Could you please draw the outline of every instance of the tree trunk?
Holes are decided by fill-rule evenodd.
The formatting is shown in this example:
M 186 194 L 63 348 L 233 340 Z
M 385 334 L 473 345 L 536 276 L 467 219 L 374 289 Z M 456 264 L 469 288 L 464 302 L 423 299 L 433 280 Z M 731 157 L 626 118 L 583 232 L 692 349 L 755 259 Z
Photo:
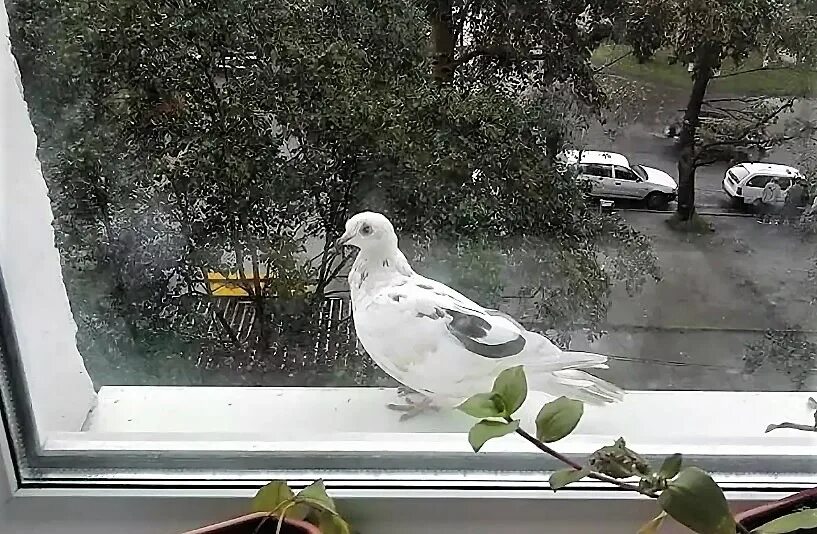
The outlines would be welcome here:
M 454 62 L 455 43 L 452 0 L 427 0 L 427 12 L 431 30 L 432 76 L 438 83 L 450 83 L 453 79 L 455 67 Z
M 253 274 L 253 293 L 254 305 L 256 313 L 256 323 L 258 327 L 259 338 L 261 345 L 266 352 L 270 345 L 269 327 L 268 329 L 265 301 L 267 295 L 262 283 L 260 272 L 257 250 L 257 245 L 253 244 L 253 250 L 250 250 Z M 280 299 L 280 294 L 275 297 Z
M 695 137 L 699 121 L 701 109 L 712 74 L 713 66 L 717 60 L 708 50 L 704 49 L 698 55 L 693 72 L 693 84 L 686 109 L 679 138 L 680 154 L 678 162 L 678 174 L 679 178 L 677 214 L 680 220 L 687 221 L 695 214 Z
M 556 133 L 551 133 L 546 136 L 545 142 L 547 155 L 548 160 L 551 165 L 555 165 L 557 161 L 558 152 L 561 145 L 562 140 L 560 135 Z

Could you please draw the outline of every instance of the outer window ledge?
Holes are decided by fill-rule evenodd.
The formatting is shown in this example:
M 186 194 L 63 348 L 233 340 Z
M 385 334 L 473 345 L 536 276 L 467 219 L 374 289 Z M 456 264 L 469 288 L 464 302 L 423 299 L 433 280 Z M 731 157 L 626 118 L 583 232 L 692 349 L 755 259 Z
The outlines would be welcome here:
M 196 487 L 203 480 L 222 486 L 257 486 L 259 481 L 281 476 L 304 481 L 319 476 L 348 488 L 466 488 L 504 487 L 519 490 L 543 488 L 543 473 L 556 465 L 515 435 L 491 441 L 478 456 L 470 450 L 465 433 L 474 420 L 456 411 L 426 414 L 402 423 L 397 414 L 384 406 L 397 398 L 394 389 L 366 388 L 130 387 L 102 387 L 97 406 L 80 432 L 49 432 L 41 453 L 44 458 L 71 458 L 64 465 L 97 457 L 141 459 L 136 471 L 113 473 L 100 469 L 97 483 L 146 481 L 150 484 L 172 480 L 186 487 Z M 638 452 L 655 458 L 682 451 L 689 461 L 713 472 L 718 480 L 732 489 L 792 489 L 817 483 L 813 455 L 817 435 L 788 429 L 765 434 L 766 425 L 784 420 L 809 421 L 812 415 L 807 405 L 808 393 L 682 392 L 630 392 L 622 403 L 601 407 L 588 407 L 577 432 L 559 443 L 559 450 L 581 457 L 623 435 Z M 534 429 L 533 417 L 547 397 L 533 392 L 520 413 L 525 427 Z M 56 472 L 41 478 L 47 482 L 72 478 L 71 472 Z M 184 462 L 184 458 L 208 458 L 206 470 Z M 592 482 L 578 485 L 578 491 L 599 491 L 604 487 Z M 163 455 L 163 470 L 158 470 L 151 458 Z M 181 464 L 165 463 L 175 456 Z
M 48 443 L 76 440 L 108 441 L 111 437 L 149 439 L 164 443 L 186 442 L 192 437 L 206 437 L 217 442 L 257 440 L 276 443 L 291 442 L 316 444 L 316 450 L 325 450 L 323 443 L 364 445 L 374 436 L 392 442 L 399 451 L 413 451 L 429 442 L 439 445 L 438 436 L 455 436 L 459 445 L 448 445 L 445 451 L 462 452 L 470 450 L 464 435 L 475 420 L 456 411 L 423 414 L 403 423 L 386 405 L 397 400 L 395 390 L 385 388 L 275 388 L 229 387 L 107 386 L 100 390 L 96 407 L 90 414 L 81 432 L 50 433 Z M 815 393 L 797 392 L 744 392 L 634 391 L 627 394 L 623 402 L 600 407 L 588 406 L 577 431 L 563 442 L 567 449 L 582 453 L 601 440 L 624 435 L 631 443 L 656 449 L 654 453 L 662 453 L 664 447 L 713 454 L 750 455 L 772 447 L 777 455 L 812 453 L 817 436 L 802 431 L 783 429 L 765 434 L 767 425 L 784 421 L 810 421 L 813 417 L 806 400 Z M 550 397 L 532 391 L 520 414 L 524 424 L 532 425 L 536 412 Z M 519 441 L 511 436 L 488 443 L 486 451 L 529 451 L 528 446 L 514 447 Z M 374 445 L 363 450 L 384 450 Z M 495 443 L 503 443 L 502 447 L 490 448 Z

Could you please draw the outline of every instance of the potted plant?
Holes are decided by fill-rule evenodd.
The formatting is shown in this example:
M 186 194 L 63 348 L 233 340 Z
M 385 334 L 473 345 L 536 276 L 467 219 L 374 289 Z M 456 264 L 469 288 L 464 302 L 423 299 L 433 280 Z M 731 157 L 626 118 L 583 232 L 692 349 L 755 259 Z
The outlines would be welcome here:
M 592 453 L 586 463 L 582 464 L 553 449 L 549 444 L 561 440 L 575 429 L 584 413 L 581 402 L 562 397 L 545 404 L 537 415 L 535 436 L 520 428 L 520 421 L 513 416 L 527 398 L 527 383 L 522 365 L 499 373 L 491 391 L 474 395 L 458 407 L 461 411 L 480 419 L 469 432 L 469 442 L 476 453 L 490 439 L 516 433 L 545 453 L 565 464 L 566 468 L 553 473 L 549 480 L 550 487 L 555 491 L 584 478 L 600 480 L 657 500 L 659 515 L 643 525 L 638 534 L 656 534 L 667 517 L 671 517 L 691 530 L 700 534 L 817 534 L 817 488 L 802 492 L 785 499 L 734 515 L 730 510 L 723 491 L 705 471 L 693 466 L 683 466 L 683 456 L 677 453 L 665 458 L 657 468 L 627 446 L 623 438 Z M 769 426 L 768 431 L 778 428 L 793 428 L 806 431 L 817 431 L 817 402 L 809 398 L 809 404 L 815 411 L 815 425 L 787 423 Z
M 347 522 L 338 514 L 333 500 L 327 495 L 323 481 L 319 480 L 295 494 L 284 481 L 272 481 L 258 491 L 252 502 L 252 513 L 231 520 L 190 531 L 184 534 L 350 534 L 350 528 Z

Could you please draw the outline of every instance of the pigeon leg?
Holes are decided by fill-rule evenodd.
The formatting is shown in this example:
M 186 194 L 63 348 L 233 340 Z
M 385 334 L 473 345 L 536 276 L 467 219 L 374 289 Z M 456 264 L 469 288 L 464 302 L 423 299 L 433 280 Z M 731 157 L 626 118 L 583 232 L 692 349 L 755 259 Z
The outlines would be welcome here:
M 434 405 L 431 398 L 424 396 L 418 401 L 413 400 L 410 396 L 405 396 L 406 404 L 388 404 L 387 407 L 392 410 L 403 412 L 400 418 L 401 421 L 405 421 L 427 412 L 431 411 L 435 412 L 439 410 L 438 406 Z

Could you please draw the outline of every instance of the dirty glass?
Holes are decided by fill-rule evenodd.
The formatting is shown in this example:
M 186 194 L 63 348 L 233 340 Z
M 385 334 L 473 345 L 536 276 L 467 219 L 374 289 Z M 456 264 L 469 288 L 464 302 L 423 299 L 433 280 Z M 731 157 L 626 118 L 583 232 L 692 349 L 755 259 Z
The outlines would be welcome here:
M 815 388 L 815 225 L 814 50 L 816 38 L 813 2 L 593 2 L 417 2 L 401 0 L 280 1 L 9 0 L 11 35 L 55 216 L 54 225 L 82 357 L 97 387 L 108 385 L 397 386 L 391 372 L 376 365 L 356 335 L 347 279 L 356 250 L 335 245 L 351 215 L 369 209 L 390 218 L 411 268 L 486 306 L 501 310 L 563 349 L 608 355 L 610 368 L 593 372 L 627 390 L 795 391 Z M 803 173 L 802 191 L 780 204 L 744 203 L 740 189 L 725 178 L 728 168 L 742 162 L 775 162 Z M 576 168 L 556 165 L 564 150 L 612 151 L 635 163 L 640 180 L 617 190 L 606 182 L 589 189 L 576 182 Z

